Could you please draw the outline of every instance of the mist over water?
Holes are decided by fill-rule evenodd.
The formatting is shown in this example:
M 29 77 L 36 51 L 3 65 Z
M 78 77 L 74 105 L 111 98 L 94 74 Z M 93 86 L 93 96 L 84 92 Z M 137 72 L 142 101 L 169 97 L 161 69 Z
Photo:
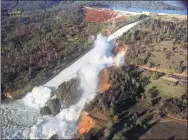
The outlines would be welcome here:
M 54 117 L 44 117 L 35 125 L 31 128 L 30 138 L 48 138 L 54 134 L 58 134 L 59 138 L 65 139 L 69 139 L 76 133 L 77 129 L 77 121 L 81 112 L 81 111 L 84 107 L 85 103 L 87 103 L 93 99 L 95 95 L 96 88 L 98 80 L 98 74 L 102 68 L 104 68 L 106 63 L 105 62 L 106 59 L 102 58 L 105 56 L 106 50 L 110 47 L 110 43 L 108 42 L 106 37 L 104 37 L 100 34 L 99 34 L 96 41 L 95 42 L 94 48 L 92 51 L 87 63 L 80 69 L 77 75 L 80 78 L 81 82 L 81 88 L 83 88 L 84 92 L 80 100 L 77 104 L 73 105 L 66 109 L 61 110 L 59 114 Z M 113 61 L 111 61 L 112 65 Z
M 46 101 L 50 98 L 51 94 L 52 91 L 48 88 L 46 87 L 41 86 L 37 87 L 34 87 L 31 93 L 28 93 L 23 99 L 25 105 L 30 106 L 37 109 L 42 107 L 45 106 Z
M 82 109 L 84 108 L 85 103 L 89 102 L 95 97 L 97 84 L 98 80 L 98 75 L 101 69 L 105 67 L 113 65 L 114 61 L 113 57 L 110 50 L 114 47 L 115 41 L 114 37 L 110 36 L 108 39 L 100 34 L 99 34 L 95 42 L 93 50 L 91 50 L 91 54 L 88 59 L 85 65 L 78 71 L 77 75 L 80 79 L 81 83 L 80 87 L 83 88 L 84 92 L 80 100 L 77 104 L 73 105 L 66 109 L 62 109 L 60 113 L 55 116 L 41 116 L 39 113 L 40 108 L 45 105 L 46 101 L 51 98 L 52 91 L 47 87 L 42 86 L 33 88 L 32 92 L 28 93 L 23 99 L 17 101 L 10 104 L 4 104 L 2 107 L 1 112 L 3 120 L 5 120 L 4 123 L 2 138 L 23 138 L 40 139 L 44 139 L 48 138 L 54 134 L 58 135 L 60 139 L 69 139 L 76 133 L 77 129 L 77 122 Z M 6 119 L 10 117 L 10 119 L 6 120 Z M 22 123 L 22 119 L 24 120 Z M 19 125 L 16 124 L 19 123 Z M 18 131 L 23 130 L 24 131 Z

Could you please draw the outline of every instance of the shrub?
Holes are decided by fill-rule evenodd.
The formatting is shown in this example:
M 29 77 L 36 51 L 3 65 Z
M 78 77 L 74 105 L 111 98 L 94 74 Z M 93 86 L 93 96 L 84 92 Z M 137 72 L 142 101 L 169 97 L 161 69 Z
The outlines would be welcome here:
M 152 86 L 148 91 L 149 94 L 151 94 L 156 90 L 156 86 Z
M 159 79 L 160 75 L 161 74 L 157 72 L 153 72 L 152 76 L 151 77 L 152 80 L 156 80 Z
M 139 17 L 139 20 L 142 19 L 149 17 L 145 14 L 141 14 Z
M 104 135 L 107 139 L 110 135 L 110 129 L 106 128 L 108 129 L 105 129 L 104 134 Z
M 165 53 L 165 57 L 166 59 L 170 59 L 170 57 L 172 53 L 171 51 L 167 50 Z
M 156 105 L 161 99 L 161 97 L 157 97 L 151 100 L 152 106 Z
M 115 115 L 114 117 L 114 121 L 117 122 L 119 122 L 119 119 L 118 115 Z
M 102 104 L 101 107 L 102 105 L 102 110 L 103 112 L 107 112 L 107 108 L 105 106 L 103 102 Z
M 179 65 L 180 66 L 177 66 L 173 67 L 173 71 L 176 73 L 182 73 L 183 71 L 183 67 Z
M 148 67 L 150 68 L 155 66 L 153 62 L 152 61 L 148 61 L 147 64 Z
M 115 140 L 119 140 L 120 138 L 120 136 L 116 134 L 115 133 L 112 139 Z
M 178 82 L 179 81 L 168 81 L 168 85 L 175 86 L 177 86 Z
M 145 63 L 145 59 L 140 57 L 136 57 L 135 60 L 135 64 L 138 65 L 144 65 Z
M 114 108 L 112 107 L 110 107 L 109 112 L 112 116 L 113 115 L 115 114 Z
M 112 139 L 118 140 L 123 138 L 124 139 L 123 133 L 121 132 L 119 132 L 115 134 L 114 135 Z
M 159 94 L 159 92 L 156 88 L 151 94 L 151 98 L 154 98 L 158 96 Z
M 138 120 L 137 118 L 136 125 L 142 126 L 142 123 L 139 118 Z
M 113 124 L 113 121 L 111 119 L 108 123 L 107 121 L 107 128 L 112 128 Z
M 177 114 L 181 113 L 181 109 L 176 105 L 175 104 L 167 107 L 167 112 L 169 113 L 173 113 Z
M 127 132 L 127 128 L 123 128 L 122 132 L 125 134 Z

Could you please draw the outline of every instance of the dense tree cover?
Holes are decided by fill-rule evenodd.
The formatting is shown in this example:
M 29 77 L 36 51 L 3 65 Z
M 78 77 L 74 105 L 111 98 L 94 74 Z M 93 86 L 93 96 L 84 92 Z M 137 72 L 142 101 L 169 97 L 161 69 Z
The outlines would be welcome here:
M 181 98 L 171 98 L 164 100 L 164 103 L 162 108 L 168 113 L 175 114 L 179 114 L 186 109 L 187 109 L 187 94 L 183 94 Z
M 111 88 L 104 92 L 105 93 L 97 94 L 96 97 L 90 102 L 91 103 L 86 105 L 84 110 L 88 112 L 90 112 L 95 108 L 97 108 L 100 113 L 103 114 L 107 114 L 110 116 L 108 121 L 107 124 L 102 125 L 102 121 L 99 122 L 99 124 L 104 126 L 105 129 L 103 129 L 94 133 L 93 130 L 92 130 L 86 134 L 79 137 L 84 138 L 97 138 L 104 137 L 108 139 L 123 139 L 127 138 L 127 132 L 131 130 L 133 128 L 142 124 L 138 118 L 138 113 L 129 114 L 128 111 L 129 108 L 139 101 L 139 100 L 143 94 L 144 90 L 143 89 L 144 83 L 143 79 L 139 76 L 141 73 L 139 70 L 129 66 L 125 68 L 116 68 L 112 67 L 108 69 L 110 69 L 110 80 Z
M 158 102 L 159 104 L 159 102 L 161 99 L 160 95 L 159 97 L 159 92 L 156 86 L 152 86 L 154 87 L 150 87 L 152 88 L 147 91 L 149 93 L 145 96 L 148 96 L 146 98 L 145 105 L 149 107 L 155 106 Z
M 95 23 L 86 23 L 83 19 L 84 14 L 81 8 L 77 6 L 73 7 L 66 8 L 59 10 L 53 11 L 49 11 L 45 13 L 34 13 L 30 15 L 8 17 L 7 20 L 2 23 L 2 44 L 1 48 L 2 68 L 2 92 L 6 92 L 24 88 L 24 87 L 30 83 L 31 87 L 35 85 L 40 84 L 55 75 L 64 68 L 90 48 L 91 48 L 92 42 L 88 40 L 91 35 L 96 35 L 100 29 L 102 25 Z
M 121 106 L 124 107 L 128 106 L 126 105 L 123 104 L 125 103 L 129 104 L 129 101 L 131 101 L 131 103 L 135 102 L 141 97 L 141 93 L 143 93 L 144 92 L 141 84 L 140 84 L 142 81 L 142 79 L 135 74 L 133 74 L 131 70 L 132 69 L 131 67 L 123 68 L 124 69 L 119 68 L 117 69 L 113 67 L 111 67 L 110 77 L 109 81 L 111 86 L 106 92 L 97 95 L 94 100 L 91 101 L 91 105 L 87 108 L 86 106 L 86 111 L 91 111 L 93 106 L 95 105 L 98 106 L 98 104 L 102 112 L 108 112 L 115 115 L 121 112 Z M 138 72 L 137 70 L 137 74 L 139 74 Z
M 142 72 L 138 69 L 129 65 L 127 68 L 108 68 L 110 71 L 110 79 L 111 87 L 106 91 L 104 93 L 98 94 L 96 96 L 90 103 L 86 105 L 84 111 L 91 113 L 91 117 L 96 121 L 96 127 L 92 129 L 87 133 L 79 136 L 80 139 L 137 139 L 149 130 L 152 126 L 156 124 L 160 118 L 164 116 L 164 114 L 172 113 L 179 114 L 185 112 L 186 108 L 187 100 L 185 93 L 180 99 L 176 98 L 163 99 L 159 96 L 159 92 L 155 86 L 150 89 L 146 92 L 143 88 L 147 85 L 146 79 L 140 76 Z M 141 102 L 145 106 L 143 111 L 139 112 L 133 109 L 130 114 L 130 109 L 138 104 L 142 105 L 138 102 Z M 94 109 L 98 110 L 99 114 L 103 114 L 108 116 L 106 123 L 104 118 L 97 117 L 95 113 L 93 118 L 92 116 L 92 112 Z M 141 97 L 145 94 L 145 98 Z
M 41 10 L 45 11 L 54 8 L 59 8 L 68 6 L 73 5 L 82 5 L 98 7 L 108 7 L 112 6 L 128 8 L 128 7 L 141 8 L 161 9 L 166 10 L 181 10 L 182 8 L 175 6 L 169 5 L 161 1 L 121 1 L 53 1 L 55 0 L 47 1 L 8 1 L 4 0 L 0 3 L 2 3 L 2 11 L 7 10 L 10 12 L 17 9 L 23 11 L 28 11 Z

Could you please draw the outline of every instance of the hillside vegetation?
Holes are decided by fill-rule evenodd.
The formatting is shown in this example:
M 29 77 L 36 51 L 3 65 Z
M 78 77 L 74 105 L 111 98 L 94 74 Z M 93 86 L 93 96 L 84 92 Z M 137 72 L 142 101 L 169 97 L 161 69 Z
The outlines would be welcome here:
M 34 87 L 34 86 L 42 84 L 56 75 L 63 69 L 69 65 L 77 59 L 87 51 L 92 48 L 94 40 L 96 35 L 100 32 L 104 33 L 106 31 L 114 32 L 116 30 L 130 23 L 138 20 L 141 16 L 129 16 L 128 18 L 119 20 L 114 24 L 111 20 L 111 22 L 97 23 L 99 22 L 86 22 L 85 17 L 87 14 L 83 8 L 78 6 L 72 7 L 53 11 L 34 13 L 28 15 L 12 16 L 7 17 L 7 20 L 3 21 L 2 28 L 2 48 L 1 52 L 2 64 L 2 93 L 6 93 L 11 94 L 11 98 L 19 97 L 22 93 L 26 93 Z
M 186 20 L 165 19 L 163 18 L 157 17 L 153 17 L 140 24 L 122 36 L 120 39 L 123 43 L 128 44 L 129 44 L 130 48 L 127 53 L 127 55 L 126 59 L 127 59 L 129 63 L 137 65 L 146 65 L 149 67 L 155 67 L 167 70 L 167 72 L 171 73 L 181 73 L 187 69 L 187 34 L 187 27 Z
M 15 10 L 20 10 L 24 12 L 27 11 L 46 11 L 50 9 L 55 9 L 69 6 L 74 5 L 80 5 L 100 7 L 108 7 L 112 6 L 128 8 L 128 7 L 145 8 L 157 9 L 170 10 L 182 10 L 182 8 L 180 7 L 170 5 L 165 3 L 161 1 L 52 1 L 54 0 L 48 1 L 10 1 L 4 0 L 0 3 L 2 3 L 2 11 L 7 11 L 11 12 Z
M 80 7 L 72 7 L 71 9 L 69 8 L 63 10 L 43 13 L 40 13 L 22 16 L 13 16 L 7 17 L 7 20 L 2 23 L 2 44 L 1 49 L 2 69 L 2 92 L 6 92 L 13 91 L 18 89 L 22 89 L 27 86 L 31 88 L 35 85 L 41 84 L 51 77 L 55 75 L 64 68 L 76 59 L 91 47 L 93 39 L 92 35 L 96 35 L 99 31 L 102 25 L 97 23 L 86 23 L 83 19 L 84 13 Z
M 127 66 L 122 68 L 108 67 L 109 75 L 106 76 L 106 80 L 109 85 L 107 89 L 103 92 L 98 93 L 94 99 L 90 103 L 86 105 L 83 112 L 87 112 L 89 114 L 84 119 L 91 119 L 94 125 L 95 126 L 80 121 L 78 129 L 78 132 L 83 132 L 77 134 L 74 138 L 87 139 L 125 139 L 154 138 L 164 138 L 168 139 L 172 137 L 175 137 L 179 139 L 187 139 L 186 133 L 187 113 L 187 89 L 184 85 L 180 84 L 181 78 L 168 77 L 168 73 L 174 73 L 174 74 L 186 72 L 187 64 L 186 55 L 187 57 L 187 35 L 186 20 L 179 20 L 171 18 L 160 18 L 160 16 L 150 16 L 147 20 L 133 28 L 120 37 L 117 43 L 124 44 L 124 46 L 128 47 L 125 58 L 128 63 Z M 156 71 L 152 71 L 145 69 L 141 69 L 140 66 L 145 66 L 149 68 L 152 68 Z M 158 72 L 157 69 L 164 69 L 166 72 Z M 80 120 L 83 120 L 82 115 Z M 102 76 L 100 80 L 104 79 Z
M 143 89 L 147 86 L 149 80 L 147 77 L 141 76 L 142 72 L 137 67 L 128 66 L 125 68 L 109 67 L 108 69 L 110 72 L 109 76 L 109 80 L 111 87 L 106 91 L 97 95 L 90 103 L 86 105 L 83 112 L 87 112 L 88 114 L 85 119 L 91 118 L 95 125 L 85 122 L 86 126 L 85 125 L 81 127 L 83 132 L 83 129 L 90 130 L 80 134 L 74 137 L 81 139 L 138 139 L 142 136 L 148 131 L 152 128 L 156 128 L 154 132 L 150 134 L 152 138 L 156 138 L 156 135 L 159 135 L 161 128 L 161 124 L 163 127 L 163 131 L 167 132 L 160 137 L 171 137 L 172 133 L 179 138 L 186 138 L 185 131 L 186 133 L 186 128 L 180 123 L 176 124 L 178 128 L 181 127 L 181 130 L 174 128 L 173 124 L 174 122 L 159 123 L 159 120 L 163 120 L 167 114 L 178 116 L 179 120 L 183 119 L 187 120 L 186 113 L 186 102 L 187 104 L 186 94 L 185 94 L 178 98 L 168 98 L 166 99 L 160 96 L 159 92 L 156 87 L 151 87 L 148 91 Z M 81 132 L 80 127 L 78 127 L 78 132 Z M 178 135 L 182 131 L 183 135 Z M 81 118 L 81 120 L 85 118 Z

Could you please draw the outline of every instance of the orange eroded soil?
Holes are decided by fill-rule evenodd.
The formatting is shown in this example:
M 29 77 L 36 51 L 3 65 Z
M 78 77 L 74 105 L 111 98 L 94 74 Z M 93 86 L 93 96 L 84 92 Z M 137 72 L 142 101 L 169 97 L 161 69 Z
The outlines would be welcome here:
M 90 129 L 95 127 L 95 121 L 88 116 L 88 113 L 83 111 L 81 114 L 81 115 L 78 126 L 78 133 L 81 134 L 87 133 Z
M 149 68 L 149 67 L 144 65 L 142 66 L 137 65 L 140 67 L 151 71 L 163 72 L 167 74 L 167 71 L 165 69 L 153 67 L 154 68 Z M 187 74 L 185 73 L 180 73 L 182 74 L 177 73 L 173 73 L 173 75 L 180 76 L 187 77 Z M 170 73 L 169 72 L 169 74 L 170 74 Z
M 85 21 L 90 22 L 112 22 L 113 20 L 117 20 L 115 21 L 125 19 L 128 17 L 125 15 L 121 14 L 117 12 L 111 11 L 113 10 L 102 9 L 86 8 L 85 9 Z
M 105 69 L 102 69 L 99 75 L 99 79 L 98 90 L 101 94 L 102 93 L 109 89 L 110 88 L 109 77 L 110 72 L 107 68 L 103 68 Z

